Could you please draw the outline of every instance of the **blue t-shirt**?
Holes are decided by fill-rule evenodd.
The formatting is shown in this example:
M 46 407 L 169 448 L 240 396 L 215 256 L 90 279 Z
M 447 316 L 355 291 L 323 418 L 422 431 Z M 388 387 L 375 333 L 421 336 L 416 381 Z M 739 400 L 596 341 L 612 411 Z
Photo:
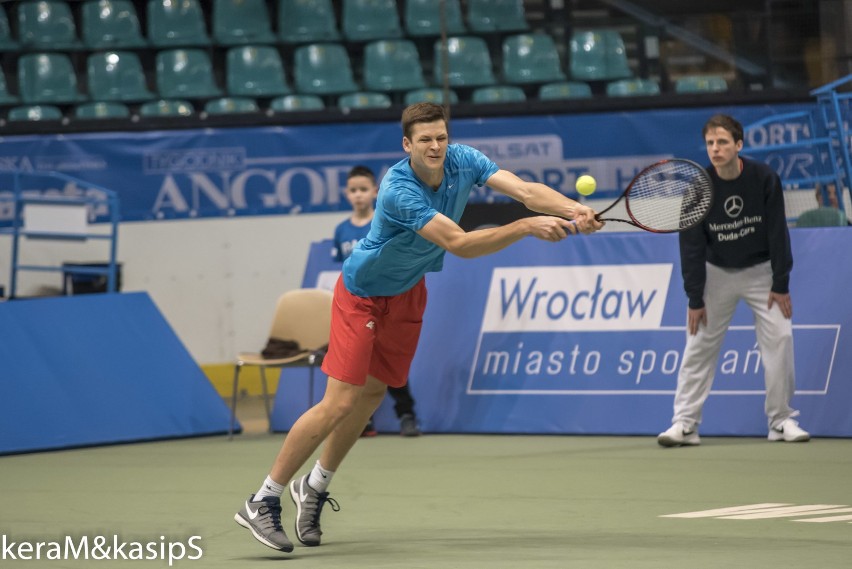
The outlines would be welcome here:
M 339 224 L 335 229 L 334 240 L 334 248 L 332 254 L 334 260 L 338 262 L 342 262 L 349 257 L 357 242 L 367 236 L 371 224 L 368 223 L 362 226 L 357 226 L 352 223 L 351 219 L 347 219 Z
M 474 186 L 484 184 L 500 168 L 480 151 L 466 145 L 452 144 L 447 148 L 443 181 L 438 189 L 434 190 L 419 179 L 412 170 L 407 157 L 389 169 L 379 188 L 376 210 L 367 237 L 358 242 L 343 267 L 344 284 L 351 293 L 360 296 L 394 296 L 410 290 L 427 272 L 441 271 L 445 250 L 416 234 L 439 212 L 458 223 Z

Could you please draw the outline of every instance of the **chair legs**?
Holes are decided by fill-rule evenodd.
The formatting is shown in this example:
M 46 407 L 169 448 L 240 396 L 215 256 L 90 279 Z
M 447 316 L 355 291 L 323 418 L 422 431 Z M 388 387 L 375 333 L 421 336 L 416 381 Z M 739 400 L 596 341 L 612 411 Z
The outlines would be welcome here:
M 229 431 L 228 436 L 229 440 L 233 439 L 233 434 L 235 425 L 238 388 L 239 377 L 242 366 L 239 362 L 235 365 L 231 403 L 231 410 Z
M 267 386 L 267 382 L 265 372 L 265 367 L 261 365 L 260 370 L 261 382 L 265 408 L 268 424 L 268 430 L 272 429 L 271 428 L 271 412 L 270 407 L 269 394 Z

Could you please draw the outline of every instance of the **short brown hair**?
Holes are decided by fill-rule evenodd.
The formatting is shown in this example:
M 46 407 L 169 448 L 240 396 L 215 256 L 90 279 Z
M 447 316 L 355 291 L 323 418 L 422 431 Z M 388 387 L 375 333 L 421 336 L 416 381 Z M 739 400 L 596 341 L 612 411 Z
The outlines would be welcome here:
M 702 132 L 702 136 L 706 136 L 707 132 L 712 129 L 719 128 L 723 128 L 731 134 L 735 143 L 743 140 L 744 136 L 744 131 L 741 123 L 729 115 L 721 114 L 717 114 L 710 118 L 705 125 Z
M 371 169 L 365 166 L 361 165 L 355 165 L 349 172 L 347 176 L 347 180 L 359 176 L 368 178 L 375 185 L 375 175 Z
M 446 126 L 447 118 L 443 106 L 434 103 L 424 102 L 413 104 L 405 108 L 403 112 L 401 121 L 403 134 L 405 137 L 410 139 L 413 125 L 419 123 L 428 123 L 443 120 Z

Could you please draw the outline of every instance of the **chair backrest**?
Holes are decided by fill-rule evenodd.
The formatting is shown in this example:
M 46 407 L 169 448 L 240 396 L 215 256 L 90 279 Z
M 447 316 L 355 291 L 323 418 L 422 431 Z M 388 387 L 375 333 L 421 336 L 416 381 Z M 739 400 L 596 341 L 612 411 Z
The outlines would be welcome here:
M 379 40 L 366 45 L 364 52 L 364 64 L 363 68 L 364 84 L 366 89 L 381 91 L 405 91 L 425 87 L 423 73 L 417 48 L 410 40 Z
M 340 40 L 340 36 L 331 0 L 279 0 L 278 7 L 278 36 L 285 43 L 311 43 Z
M 724 92 L 728 90 L 728 86 L 726 81 L 722 76 L 708 75 L 702 75 L 698 76 L 687 76 L 678 78 L 675 83 L 675 93 L 705 93 Z
M 438 88 L 425 88 L 421 89 L 417 89 L 407 92 L 404 97 L 404 101 L 405 105 L 409 105 L 420 102 L 429 102 L 439 104 L 444 104 L 444 94 L 442 89 Z M 451 104 L 455 104 L 459 102 L 458 94 L 450 88 L 448 94 Z
M 77 37 L 76 25 L 69 6 L 66 2 L 58 0 L 23 1 L 18 7 L 18 36 L 22 46 L 43 49 L 57 50 L 73 48 L 79 48 L 81 44 Z
M 474 87 L 491 85 L 496 83 L 493 73 L 491 57 L 485 40 L 475 36 L 465 36 L 447 38 L 449 85 L 453 87 Z M 436 84 L 443 84 L 443 71 L 442 42 L 438 39 L 434 44 L 433 54 L 434 70 L 434 80 Z
M 218 44 L 225 45 L 233 45 L 257 43 L 272 43 L 275 39 L 267 6 L 266 0 L 215 0 L 213 7 L 213 35 Z
M 259 107 L 254 99 L 242 97 L 223 97 L 208 101 L 205 105 L 204 110 L 209 114 L 217 115 L 222 114 L 259 113 Z
M 138 47 L 145 46 L 147 43 L 142 34 L 138 16 L 133 2 L 129 0 L 89 0 L 83 4 L 81 11 L 81 33 L 85 46 L 94 49 L 109 48 Z
M 488 87 L 482 87 L 474 90 L 471 97 L 472 102 L 477 104 L 486 103 L 519 102 L 525 101 L 526 97 L 524 91 L 520 87 L 514 86 L 490 86 Z
M 505 38 L 502 45 L 503 77 L 506 83 L 515 84 L 542 83 L 548 82 L 563 81 L 567 78 L 561 68 L 561 63 L 555 43 L 549 35 L 542 33 L 522 34 Z
M 0 51 L 15 51 L 19 49 L 19 44 L 13 37 L 7 14 L 3 4 L 0 4 Z
M 845 226 L 849 225 L 845 213 L 836 208 L 830 207 L 820 207 L 803 212 L 798 218 L 796 222 L 796 227 L 822 227 Z
M 608 96 L 639 96 L 660 95 L 660 90 L 659 85 L 656 81 L 649 79 L 633 78 L 635 79 L 625 79 L 611 82 L 606 85 L 606 92 Z
M 316 350 L 328 344 L 329 340 L 331 321 L 332 300 L 333 296 L 331 292 L 323 289 L 295 289 L 287 292 L 280 296 L 277 302 L 273 321 L 269 334 L 270 338 L 296 341 L 303 350 Z
M 389 108 L 392 104 L 391 100 L 385 93 L 363 92 L 358 92 L 341 96 L 338 101 L 338 107 L 342 109 L 354 109 L 377 108 Z
M 615 30 L 605 29 L 594 29 L 592 30 L 575 30 L 570 41 L 570 74 L 573 79 L 584 81 L 589 80 L 612 80 L 630 77 L 632 74 L 629 67 L 624 43 L 620 33 Z
M 283 63 L 279 53 L 276 48 L 269 46 L 243 46 L 230 48 L 227 53 L 226 60 L 226 85 L 227 91 L 230 95 L 263 97 L 289 94 L 291 90 L 287 82 Z
M 148 0 L 147 10 L 148 22 L 148 37 L 153 45 L 162 47 L 193 46 L 201 46 L 210 44 L 202 8 L 197 0 Z
M 289 96 L 280 97 L 273 99 L 270 104 L 270 109 L 277 112 L 284 112 L 308 110 L 321 110 L 325 108 L 325 104 L 321 98 L 315 95 L 287 95 Z
M 5 74 L 0 66 L 0 104 L 12 104 L 17 103 L 19 99 L 15 96 L 9 93 L 7 87 Z
M 390 39 L 402 37 L 402 30 L 400 24 L 396 0 L 343 0 L 342 17 L 342 29 L 344 37 L 350 41 L 370 41 L 380 39 Z
M 195 112 L 193 105 L 188 101 L 179 99 L 169 100 L 161 99 L 159 100 L 146 102 L 140 106 L 139 111 L 140 115 L 144 117 L 190 116 Z
M 502 32 L 525 31 L 529 27 L 526 20 L 523 0 L 467 0 L 467 19 L 470 29 L 475 33 L 492 32 Z
M 23 102 L 32 104 L 43 103 L 70 103 L 80 101 L 84 99 L 77 89 L 77 82 L 75 70 L 68 55 L 56 53 L 29 53 L 21 56 L 18 63 L 18 79 L 20 96 Z
M 347 51 L 341 44 L 311 44 L 298 47 L 294 55 L 294 78 L 297 91 L 304 94 L 333 95 L 357 91 L 358 87 L 354 80 L 350 59 Z
M 405 7 L 404 21 L 407 34 L 412 37 L 435 36 L 441 35 L 441 22 L 440 3 L 433 0 L 406 0 Z M 467 30 L 462 20 L 462 15 L 459 0 L 444 0 L 447 35 L 466 35 Z
M 157 79 L 158 91 L 163 98 L 207 98 L 221 95 L 221 91 L 215 83 L 212 65 L 208 53 L 200 49 L 174 49 L 159 52 L 156 57 Z
M 61 120 L 63 117 L 62 111 L 57 107 L 52 105 L 36 105 L 32 106 L 27 106 L 15 107 L 11 109 L 8 114 L 7 120 L 12 121 L 30 121 L 53 120 Z
M 97 101 L 144 101 L 154 98 L 153 93 L 147 88 L 144 70 L 137 54 L 133 52 L 121 51 L 111 51 L 89 55 L 87 62 L 87 75 L 90 98 Z
M 83 119 L 97 119 L 120 118 L 126 118 L 130 116 L 130 112 L 127 106 L 122 103 L 114 102 L 91 102 L 75 107 L 75 117 Z
M 567 99 L 580 98 L 592 98 L 592 92 L 591 87 L 587 84 L 582 82 L 564 81 L 543 85 L 539 88 L 538 97 L 541 100 Z

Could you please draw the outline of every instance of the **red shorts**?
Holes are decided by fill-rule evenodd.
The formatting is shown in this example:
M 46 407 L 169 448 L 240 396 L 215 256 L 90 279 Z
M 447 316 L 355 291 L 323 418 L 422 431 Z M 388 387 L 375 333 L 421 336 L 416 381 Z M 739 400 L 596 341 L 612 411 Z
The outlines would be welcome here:
M 346 289 L 341 275 L 335 286 L 331 323 L 331 331 L 328 352 L 322 364 L 323 372 L 336 379 L 355 385 L 365 385 L 367 374 L 392 387 L 400 387 L 406 384 L 409 370 L 418 343 L 427 296 L 424 278 L 420 280 L 413 288 L 399 295 L 393 296 L 360 297 L 351 293 Z

